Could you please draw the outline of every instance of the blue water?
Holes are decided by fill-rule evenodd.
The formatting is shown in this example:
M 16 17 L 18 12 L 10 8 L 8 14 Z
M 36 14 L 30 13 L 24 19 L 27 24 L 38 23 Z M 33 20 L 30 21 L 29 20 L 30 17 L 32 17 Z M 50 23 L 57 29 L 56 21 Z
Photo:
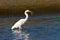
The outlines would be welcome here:
M 16 22 L 6 22 L 6 19 L 7 20 L 14 19 L 16 18 L 17 19 L 22 17 L 14 17 L 16 16 L 12 17 L 8 17 L 0 18 L 0 21 L 3 20 L 5 21 L 4 23 L 1 24 L 0 22 L 0 39 L 1 40 L 60 40 L 60 15 L 58 14 L 53 14 L 55 15 L 49 14 L 51 15 L 40 15 L 28 18 L 31 19 L 44 18 L 53 18 L 51 19 L 48 20 L 48 19 L 38 22 L 36 22 L 32 24 L 28 25 L 29 24 L 24 24 L 22 28 L 24 29 L 20 30 L 16 30 L 12 31 L 11 29 L 12 25 Z M 15 20 L 13 20 L 13 21 L 14 21 Z

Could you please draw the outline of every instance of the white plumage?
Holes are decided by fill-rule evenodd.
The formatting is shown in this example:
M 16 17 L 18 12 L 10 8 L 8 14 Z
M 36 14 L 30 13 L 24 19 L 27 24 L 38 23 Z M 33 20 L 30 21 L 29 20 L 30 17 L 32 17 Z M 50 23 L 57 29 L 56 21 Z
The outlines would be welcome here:
M 27 11 L 28 12 L 32 12 L 28 10 L 27 10 L 24 12 L 26 16 L 25 19 L 21 19 L 14 24 L 11 29 L 14 30 L 12 29 L 17 28 L 22 29 L 21 26 L 27 21 L 28 17 Z

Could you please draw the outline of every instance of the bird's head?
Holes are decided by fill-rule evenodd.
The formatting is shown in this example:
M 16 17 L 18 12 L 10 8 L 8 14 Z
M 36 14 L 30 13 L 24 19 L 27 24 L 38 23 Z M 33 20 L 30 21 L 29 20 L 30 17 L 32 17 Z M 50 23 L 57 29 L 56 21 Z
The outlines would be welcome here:
M 28 10 L 26 10 L 25 13 L 31 13 L 31 16 L 33 14 L 32 11 Z

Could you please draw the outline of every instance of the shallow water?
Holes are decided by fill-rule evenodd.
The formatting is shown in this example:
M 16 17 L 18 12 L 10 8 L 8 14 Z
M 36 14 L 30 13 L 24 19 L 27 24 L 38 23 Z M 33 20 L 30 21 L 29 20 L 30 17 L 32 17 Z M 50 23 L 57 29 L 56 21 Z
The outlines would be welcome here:
M 57 14 L 52 15 L 51 13 L 50 15 L 38 15 L 38 16 L 30 17 L 30 19 L 22 26 L 23 29 L 22 30 L 15 30 L 13 31 L 13 30 L 11 30 L 12 25 L 18 20 L 19 20 L 21 17 L 4 17 L 3 18 L 2 17 L 0 18 L 0 40 L 60 40 L 60 14 L 57 15 Z M 31 19 L 31 20 L 30 20 Z

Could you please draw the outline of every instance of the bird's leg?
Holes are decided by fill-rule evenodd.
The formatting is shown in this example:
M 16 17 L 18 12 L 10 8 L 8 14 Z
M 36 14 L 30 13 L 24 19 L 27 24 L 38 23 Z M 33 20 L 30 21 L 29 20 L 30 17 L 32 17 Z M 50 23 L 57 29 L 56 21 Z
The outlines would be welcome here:
M 23 27 L 19 26 L 19 30 L 23 29 L 21 28 Z

